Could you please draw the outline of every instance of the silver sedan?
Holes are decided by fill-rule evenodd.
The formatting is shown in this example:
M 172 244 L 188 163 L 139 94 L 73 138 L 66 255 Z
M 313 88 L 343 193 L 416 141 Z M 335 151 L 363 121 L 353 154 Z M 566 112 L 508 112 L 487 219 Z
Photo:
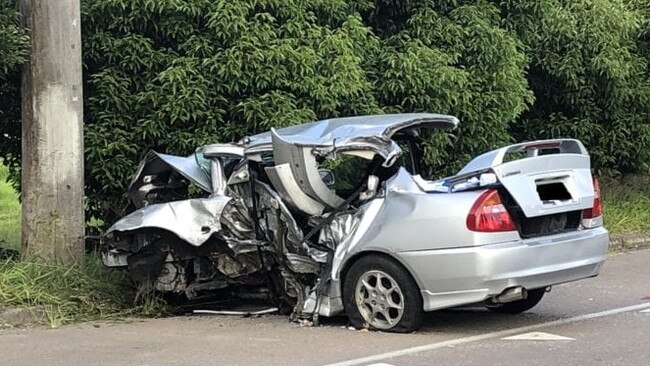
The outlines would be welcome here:
M 294 320 L 305 319 L 318 322 L 318 316 L 332 316 L 345 312 L 354 327 L 403 332 L 418 329 L 425 311 L 468 305 L 482 305 L 495 312 L 518 313 L 533 308 L 553 285 L 596 276 L 606 256 L 609 239 L 603 221 L 598 182 L 591 176 L 589 155 L 580 141 L 568 138 L 512 144 L 476 157 L 453 177 L 434 178 L 423 162 L 424 142 L 458 125 L 456 117 L 433 114 L 400 114 L 330 119 L 249 136 L 236 143 L 204 145 L 188 158 L 149 152 L 138 169 L 128 190 L 136 210 L 110 227 L 102 249 L 103 262 L 109 267 L 126 267 L 142 291 L 168 292 L 191 298 L 204 295 L 269 300 Z

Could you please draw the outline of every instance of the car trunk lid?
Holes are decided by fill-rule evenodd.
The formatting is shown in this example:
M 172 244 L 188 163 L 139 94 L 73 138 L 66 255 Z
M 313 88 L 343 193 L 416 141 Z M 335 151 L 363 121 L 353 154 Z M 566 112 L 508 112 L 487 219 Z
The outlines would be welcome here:
M 458 175 L 464 175 L 480 171 L 493 170 L 499 183 L 512 198 L 526 218 L 542 217 L 571 212 L 576 212 L 593 207 L 594 190 L 590 168 L 590 157 L 580 141 L 571 139 L 557 139 L 529 142 L 512 145 L 488 152 L 471 161 Z

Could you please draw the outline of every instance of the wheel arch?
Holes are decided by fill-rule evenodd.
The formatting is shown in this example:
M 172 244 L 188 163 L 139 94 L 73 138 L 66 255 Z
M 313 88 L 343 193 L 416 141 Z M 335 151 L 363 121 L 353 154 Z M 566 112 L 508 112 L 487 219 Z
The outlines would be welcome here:
M 421 292 L 423 288 L 418 276 L 414 274 L 410 267 L 397 256 L 393 253 L 377 250 L 365 250 L 354 254 L 347 259 L 340 268 L 338 275 L 339 280 L 338 281 L 339 292 L 343 297 L 343 288 L 347 274 L 351 267 L 362 258 L 369 256 L 376 255 L 389 259 L 403 268 L 409 275 Z

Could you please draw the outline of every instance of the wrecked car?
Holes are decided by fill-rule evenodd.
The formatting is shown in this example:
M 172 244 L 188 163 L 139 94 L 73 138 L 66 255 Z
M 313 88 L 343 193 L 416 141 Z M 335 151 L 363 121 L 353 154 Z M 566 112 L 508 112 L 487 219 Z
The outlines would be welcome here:
M 606 257 L 609 239 L 603 221 L 598 183 L 591 175 L 589 154 L 580 141 L 569 138 L 520 143 L 500 148 L 476 157 L 454 176 L 437 179 L 426 177 L 422 143 L 431 134 L 454 129 L 460 121 L 452 116 L 419 113 L 338 118 L 287 127 L 244 138 L 240 142 L 206 145 L 187 158 L 149 152 L 139 166 L 128 191 L 136 210 L 111 226 L 100 250 L 105 266 L 126 268 L 143 291 L 156 291 L 194 298 L 210 292 L 227 298 L 262 299 L 275 302 L 290 318 L 318 321 L 318 317 L 346 313 L 353 326 L 405 333 L 419 328 L 425 311 L 477 304 L 500 313 L 519 313 L 534 307 L 553 285 L 596 276 Z

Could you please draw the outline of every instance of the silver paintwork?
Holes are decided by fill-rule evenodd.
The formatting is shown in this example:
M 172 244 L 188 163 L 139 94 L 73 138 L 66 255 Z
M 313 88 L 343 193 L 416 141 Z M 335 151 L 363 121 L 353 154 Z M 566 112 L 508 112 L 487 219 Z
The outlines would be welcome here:
M 244 155 L 244 147 L 234 144 L 230 143 L 228 144 L 213 144 L 202 147 L 199 151 L 205 156 L 209 158 L 214 157 L 237 157 L 242 158 Z
M 149 151 L 139 166 L 135 174 L 129 187 L 129 195 L 132 201 L 137 207 L 141 207 L 147 204 L 145 197 L 148 192 L 152 189 L 151 178 L 160 175 L 175 171 L 194 183 L 200 188 L 207 192 L 212 192 L 212 185 L 210 177 L 197 163 L 194 155 L 187 157 L 176 156 L 158 153 L 154 151 Z
M 149 205 L 137 210 L 118 221 L 108 229 L 107 233 L 133 231 L 145 228 L 158 228 L 170 231 L 189 244 L 195 246 L 199 246 L 209 239 L 212 234 L 220 231 L 221 227 L 220 216 L 232 198 L 224 196 L 214 196 L 209 198 L 190 199 Z
M 284 140 L 276 131 L 272 129 L 272 138 L 274 161 L 278 166 L 288 166 L 291 172 L 288 176 L 293 185 L 298 186 L 302 192 L 311 197 L 323 205 L 333 208 L 342 204 L 344 200 L 336 194 L 333 190 L 326 186 L 322 179 L 318 170 L 318 164 L 315 156 L 312 152 L 313 147 L 297 145 Z
M 227 179 L 224 170 L 222 158 L 236 158 L 240 159 L 244 157 L 244 147 L 233 144 L 212 144 L 199 149 L 195 154 L 200 154 L 207 159 L 211 159 L 210 163 L 211 183 L 213 195 L 226 195 Z
M 594 189 L 591 175 L 589 155 L 581 142 L 573 139 L 555 139 L 520 143 L 500 148 L 483 154 L 474 159 L 459 171 L 458 175 L 468 175 L 474 172 L 482 172 L 488 169 L 496 174 L 499 183 L 503 185 L 514 198 L 527 216 L 531 217 L 554 214 L 554 213 L 586 209 L 592 206 L 594 198 Z M 562 182 L 573 198 L 565 201 L 542 202 L 536 194 L 536 183 L 556 181 Z M 504 162 L 508 153 L 524 152 L 528 155 L 526 159 Z M 558 153 L 549 155 L 539 155 L 540 147 L 557 146 Z M 474 182 L 475 186 L 487 185 L 487 181 L 481 184 L 480 180 L 486 178 L 477 178 Z
M 212 190 L 214 195 L 219 195 L 223 196 L 226 194 L 227 180 L 225 175 L 223 166 L 222 162 L 218 159 L 212 159 L 211 162 L 211 170 Z
M 607 231 L 603 228 L 599 228 L 535 239 L 510 241 L 475 247 L 440 250 L 428 250 L 396 253 L 396 257 L 410 269 L 420 286 L 424 302 L 424 307 L 427 311 L 483 301 L 513 286 L 521 286 L 527 289 L 541 288 L 595 276 L 605 260 L 609 241 Z M 457 269 L 462 268 L 462 272 Z
M 456 117 L 444 115 L 425 113 L 413 113 L 411 114 L 401 114 L 366 116 L 338 118 L 319 121 L 277 129 L 274 133 L 283 140 L 298 146 L 307 146 L 314 147 L 317 153 L 325 155 L 334 151 L 351 150 L 361 151 L 371 150 L 389 160 L 399 153 L 399 147 L 390 138 L 393 134 L 401 129 L 417 126 L 452 130 L 458 125 L 459 121 Z M 267 132 L 242 139 L 241 143 L 246 146 L 246 154 L 252 154 L 259 151 L 267 151 L 272 149 L 272 132 Z
M 324 205 L 312 198 L 304 192 L 301 189 L 293 175 L 290 167 L 290 163 L 286 163 L 264 168 L 271 182 L 281 196 L 288 204 L 309 215 L 316 216 L 321 215 L 325 209 Z
M 606 256 L 609 240 L 608 231 L 601 227 L 533 239 L 521 239 L 516 231 L 499 233 L 480 233 L 467 230 L 464 220 L 472 205 L 483 190 L 445 194 L 424 192 L 406 170 L 401 170 L 387 183 L 385 197 L 371 201 L 359 211 L 358 228 L 339 244 L 335 253 L 331 280 L 334 308 L 328 310 L 334 313 L 343 311 L 341 298 L 341 272 L 348 260 L 365 252 L 385 253 L 403 264 L 415 278 L 422 291 L 425 310 L 433 310 L 483 301 L 513 286 L 520 285 L 528 289 L 540 288 L 596 275 Z
M 370 159 L 381 155 L 384 168 L 394 164 L 401 151 L 391 137 L 399 130 L 416 126 L 452 128 L 459 124 L 455 117 L 431 114 L 405 114 L 334 119 L 280 129 L 246 138 L 236 144 L 216 144 L 201 149 L 203 156 L 215 158 L 235 156 L 249 162 L 264 162 L 264 153 L 273 152 L 274 164 L 264 168 L 272 186 L 253 180 L 247 164 L 241 164 L 226 178 L 222 161 L 211 160 L 208 173 L 195 157 L 180 158 L 151 152 L 140 166 L 130 189 L 134 202 L 141 202 L 147 191 L 147 178 L 173 170 L 211 194 L 209 198 L 150 204 L 115 223 L 108 232 L 130 233 L 149 228 L 160 228 L 172 232 L 190 245 L 200 246 L 213 236 L 227 243 L 234 255 L 253 255 L 260 247 L 283 259 L 280 271 L 288 295 L 298 300 L 294 312 L 332 316 L 343 311 L 341 283 L 347 267 L 355 258 L 370 253 L 380 253 L 396 260 L 410 272 L 421 290 L 425 311 L 485 301 L 515 287 L 535 289 L 597 275 L 607 251 L 609 233 L 602 226 L 602 218 L 583 220 L 580 230 L 523 240 L 517 231 L 490 233 L 473 232 L 467 229 L 465 220 L 470 209 L 486 187 L 500 185 L 510 193 L 527 217 L 591 208 L 594 200 L 588 153 L 580 141 L 567 139 L 542 141 L 512 145 L 483 154 L 472 161 L 455 176 L 433 181 L 412 175 L 401 167 L 384 182 L 372 175 L 354 207 L 321 182 L 316 158 L 332 158 L 339 154 L 352 154 Z M 571 195 L 570 200 L 542 202 L 536 191 L 536 185 L 559 181 Z M 125 255 L 112 250 L 105 253 L 104 263 L 108 265 L 125 265 Z M 320 278 L 313 286 L 300 283 L 294 273 L 320 274 Z M 252 211 L 250 183 L 258 194 L 257 212 Z M 225 262 L 219 262 L 218 268 L 235 276 L 240 274 Z M 305 237 L 322 220 L 328 220 L 315 237 Z M 539 154 L 542 147 L 551 145 L 560 150 L 552 155 Z M 525 153 L 524 159 L 506 161 L 508 153 Z M 254 217 L 258 217 L 259 234 L 254 233 Z
M 506 163 L 493 168 L 501 184 L 508 190 L 528 217 L 532 217 L 568 211 L 588 209 L 593 205 L 594 191 L 591 175 L 589 159 L 589 155 L 573 154 L 564 154 L 559 157 L 555 155 L 538 156 Z M 535 184 L 551 180 L 561 181 L 572 196 L 571 200 L 556 202 L 543 202 L 535 194 Z M 511 172 L 520 172 L 512 176 Z
M 540 148 L 551 145 L 557 145 L 560 154 L 571 154 L 584 155 L 588 156 L 588 152 L 584 146 L 579 140 L 571 139 L 556 139 L 552 140 L 542 140 L 520 143 L 507 146 L 484 153 L 475 158 L 459 171 L 459 175 L 467 174 L 471 172 L 480 171 L 498 166 L 503 164 L 507 154 L 517 152 L 526 152 L 528 157 L 532 157 L 539 156 Z

